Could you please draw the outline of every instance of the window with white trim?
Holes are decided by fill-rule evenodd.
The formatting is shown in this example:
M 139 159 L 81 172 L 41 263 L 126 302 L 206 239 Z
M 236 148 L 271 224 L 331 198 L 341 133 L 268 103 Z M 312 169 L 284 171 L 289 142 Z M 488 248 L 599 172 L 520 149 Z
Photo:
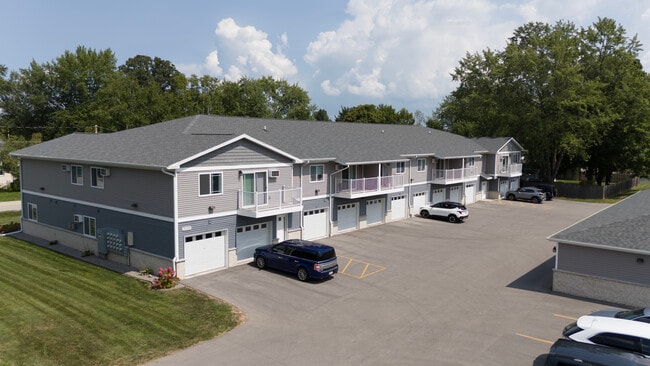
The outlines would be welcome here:
M 417 170 L 418 172 L 422 172 L 426 170 L 426 159 L 417 159 Z
M 28 219 L 34 221 L 38 221 L 38 214 L 37 205 L 32 203 L 28 203 Z
M 84 216 L 83 219 L 83 234 L 87 236 L 96 237 L 96 220 L 94 217 Z
M 396 173 L 399 174 L 404 174 L 405 172 L 405 162 L 397 162 L 396 165 Z
M 79 165 L 71 165 L 71 183 L 75 185 L 83 185 L 83 167 Z
M 207 174 L 199 174 L 199 196 L 203 196 L 214 195 L 223 193 L 223 184 L 222 173 L 211 173 Z
M 322 165 L 311 165 L 310 168 L 310 182 L 322 182 L 324 179 L 324 166 Z
M 104 169 L 96 167 L 91 167 L 91 186 L 95 188 L 104 188 Z

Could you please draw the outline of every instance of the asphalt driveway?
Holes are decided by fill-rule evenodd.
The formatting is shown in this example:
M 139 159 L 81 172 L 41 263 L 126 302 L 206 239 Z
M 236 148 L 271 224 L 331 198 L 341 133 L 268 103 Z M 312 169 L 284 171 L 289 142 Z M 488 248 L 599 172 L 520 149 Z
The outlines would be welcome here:
M 303 283 L 291 276 L 246 265 L 182 281 L 187 285 L 232 303 L 245 313 L 246 322 L 229 333 L 150 363 L 150 365 L 193 365 L 216 364 L 239 365 L 303 365 L 307 364 L 356 365 L 541 365 L 550 344 L 558 337 L 563 326 L 578 316 L 610 306 L 551 293 L 551 270 L 554 264 L 553 245 L 546 237 L 608 206 L 604 205 L 555 200 L 541 204 L 504 201 L 483 201 L 469 206 L 471 219 L 461 225 L 417 217 L 336 236 L 320 241 L 336 247 L 342 271 L 331 280 Z

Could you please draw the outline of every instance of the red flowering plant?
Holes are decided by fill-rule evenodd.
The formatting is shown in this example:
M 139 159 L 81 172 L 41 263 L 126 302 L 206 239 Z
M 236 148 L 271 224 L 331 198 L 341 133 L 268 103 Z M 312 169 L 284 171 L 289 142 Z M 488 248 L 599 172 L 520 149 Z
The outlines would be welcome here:
M 154 279 L 152 287 L 156 289 L 168 289 L 174 287 L 180 280 L 176 275 L 174 270 L 170 267 L 165 268 L 159 268 L 158 274 L 158 278 Z

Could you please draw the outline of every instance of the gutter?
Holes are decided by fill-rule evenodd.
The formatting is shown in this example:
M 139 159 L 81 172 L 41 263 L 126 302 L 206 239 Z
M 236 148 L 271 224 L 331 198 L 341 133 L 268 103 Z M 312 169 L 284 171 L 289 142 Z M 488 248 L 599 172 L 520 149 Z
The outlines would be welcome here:
M 174 240 L 174 258 L 172 259 L 172 263 L 174 272 L 177 276 L 177 262 L 179 259 L 179 255 L 178 226 L 178 187 L 177 176 L 176 172 L 169 172 L 165 167 L 161 168 L 161 172 L 172 177 L 173 179 L 173 210 Z

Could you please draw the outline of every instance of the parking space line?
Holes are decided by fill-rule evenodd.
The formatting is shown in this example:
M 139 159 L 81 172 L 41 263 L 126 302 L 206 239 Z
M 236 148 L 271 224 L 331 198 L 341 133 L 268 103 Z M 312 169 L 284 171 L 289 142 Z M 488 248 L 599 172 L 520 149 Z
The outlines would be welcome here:
M 552 341 L 544 339 L 526 335 L 518 333 L 516 333 L 516 335 L 522 337 L 540 342 L 549 344 L 553 344 L 555 342 L 553 341 Z
M 339 255 L 339 258 L 347 259 L 347 262 L 339 272 L 341 274 L 360 279 L 362 279 L 382 271 L 386 268 L 385 267 L 370 263 Z
M 574 321 L 577 321 L 577 318 L 564 315 L 558 314 L 552 314 L 557 317 L 566 319 Z

